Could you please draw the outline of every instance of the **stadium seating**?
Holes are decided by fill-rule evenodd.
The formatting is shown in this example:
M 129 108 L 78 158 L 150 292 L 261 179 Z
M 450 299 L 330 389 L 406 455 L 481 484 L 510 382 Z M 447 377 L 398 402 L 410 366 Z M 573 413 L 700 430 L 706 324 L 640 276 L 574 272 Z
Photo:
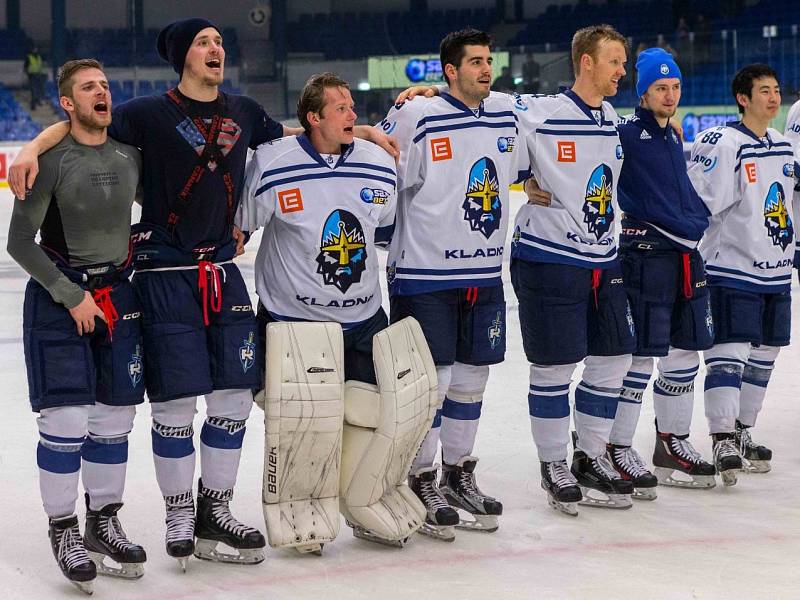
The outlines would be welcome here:
M 41 131 L 41 127 L 31 119 L 30 114 L 23 108 L 19 104 L 15 99 L 10 91 L 2 84 L 0 84 L 0 140 L 5 141 L 9 141 L 28 140 L 34 137 Z

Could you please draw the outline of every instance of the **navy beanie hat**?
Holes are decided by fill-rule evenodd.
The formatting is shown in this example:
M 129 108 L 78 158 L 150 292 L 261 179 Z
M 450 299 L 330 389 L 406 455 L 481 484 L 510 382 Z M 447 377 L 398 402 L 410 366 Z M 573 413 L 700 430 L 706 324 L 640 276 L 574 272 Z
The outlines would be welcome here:
M 677 78 L 682 81 L 682 77 L 680 69 L 671 54 L 660 48 L 648 48 L 640 53 L 636 63 L 636 67 L 638 74 L 636 88 L 637 96 L 640 97 L 644 95 L 651 84 L 659 79 L 666 78 Z
M 160 57 L 171 64 L 180 78 L 182 74 L 187 53 L 196 35 L 205 28 L 211 27 L 219 31 L 217 27 L 208 20 L 201 18 L 192 18 L 174 22 L 161 29 L 157 39 L 157 50 Z

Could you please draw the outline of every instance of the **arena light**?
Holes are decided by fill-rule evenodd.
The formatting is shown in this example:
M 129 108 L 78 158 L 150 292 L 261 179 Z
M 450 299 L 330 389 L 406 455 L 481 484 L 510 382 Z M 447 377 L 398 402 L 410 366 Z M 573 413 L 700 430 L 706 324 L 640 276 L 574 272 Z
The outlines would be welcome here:
M 360 81 L 358 84 L 357 89 L 360 91 L 368 91 L 372 88 L 371 87 L 370 83 L 367 81 Z

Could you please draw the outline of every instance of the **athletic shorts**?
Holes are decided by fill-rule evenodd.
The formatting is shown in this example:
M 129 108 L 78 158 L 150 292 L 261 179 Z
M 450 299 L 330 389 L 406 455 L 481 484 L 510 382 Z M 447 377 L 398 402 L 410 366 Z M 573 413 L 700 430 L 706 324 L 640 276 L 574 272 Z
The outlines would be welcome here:
M 372 317 L 343 331 L 343 345 L 345 380 L 354 380 L 377 385 L 373 359 L 373 336 L 387 327 L 389 321 L 384 311 L 381 307 Z M 266 326 L 272 322 L 281 322 L 271 315 L 259 301 L 257 315 L 260 345 L 260 351 L 265 357 L 266 341 Z M 263 387 L 264 371 L 262 364 L 262 384 L 258 387 Z
M 790 343 L 791 320 L 791 292 L 767 294 L 744 291 L 739 289 L 719 286 L 709 286 L 715 331 L 714 344 L 737 342 L 749 342 L 753 344 L 783 347 Z
M 588 356 L 614 356 L 632 353 L 636 346 L 635 326 L 625 292 L 621 271 L 618 266 L 600 270 L 561 264 L 544 263 L 513 259 L 511 265 L 511 278 L 519 303 L 519 313 L 524 349 L 529 362 L 542 365 L 574 364 Z
M 232 389 L 257 389 L 260 385 L 262 354 L 258 345 L 256 320 L 247 289 L 238 268 L 231 263 L 220 266 L 225 272 L 218 275 L 221 303 L 214 311 L 213 284 L 208 277 L 206 291 L 201 291 L 198 284 L 198 269 L 159 271 L 137 271 L 133 278 L 133 285 L 142 307 L 147 391 L 150 401 L 159 402 L 189 396 L 204 395 L 215 390 Z
M 436 366 L 451 365 L 456 362 L 478 366 L 496 364 L 503 361 L 506 347 L 506 307 L 502 285 L 484 287 L 456 288 L 421 294 L 392 296 L 390 300 L 390 319 L 393 323 L 410 316 L 415 318 L 420 324 Z
M 703 260 L 696 250 L 685 254 L 676 250 L 638 250 L 620 245 L 621 268 L 637 334 L 637 347 L 634 354 L 641 356 L 666 357 L 670 346 L 685 350 L 706 350 L 714 344 L 714 331 L 708 286 L 706 282 Z
M 142 349 L 141 311 L 132 287 L 127 278 L 114 283 L 110 296 L 119 317 L 114 323 L 113 337 L 109 340 L 108 327 L 99 319 L 95 319 L 95 331 L 91 334 L 78 335 L 75 322 L 66 308 L 53 300 L 48 291 L 32 278 L 28 283 L 25 292 L 23 318 L 23 342 L 31 406 L 34 411 L 61 406 L 103 404 L 117 406 L 140 404 L 144 399 L 144 361 Z

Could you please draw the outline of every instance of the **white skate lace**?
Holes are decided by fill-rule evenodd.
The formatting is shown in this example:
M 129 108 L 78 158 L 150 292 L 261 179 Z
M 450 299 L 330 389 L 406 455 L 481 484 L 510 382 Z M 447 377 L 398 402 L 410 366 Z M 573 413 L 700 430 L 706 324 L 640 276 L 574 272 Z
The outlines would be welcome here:
M 686 460 L 696 464 L 702 463 L 703 461 L 702 457 L 687 439 L 682 439 L 673 435 L 670 440 L 670 447 L 673 453 Z
M 436 481 L 422 481 L 420 487 L 420 495 L 424 503 L 429 510 L 436 511 L 440 509 L 449 507 L 449 504 L 444 497 L 435 482 Z
M 216 524 L 227 532 L 237 537 L 244 537 L 248 534 L 256 530 L 238 521 L 231 513 L 227 502 L 219 501 L 214 501 L 211 508 L 212 516 Z
M 620 465 L 624 471 L 632 477 L 637 478 L 649 472 L 640 454 L 634 448 L 618 446 L 614 448 L 614 460 Z
M 719 459 L 731 456 L 741 456 L 733 439 L 723 439 L 716 442 L 713 447 L 713 450 L 715 461 L 718 461 Z
M 547 462 L 548 474 L 555 487 L 560 490 L 577 485 L 577 481 L 568 467 L 566 461 Z
M 741 454 L 746 454 L 748 450 L 756 450 L 758 446 L 757 444 L 753 442 L 749 432 L 749 428 L 741 427 L 737 429 L 737 435 L 739 438 L 739 448 Z
M 188 504 L 173 506 L 167 504 L 166 521 L 166 541 L 167 543 L 194 539 L 195 516 L 193 502 Z
M 620 474 L 615 469 L 606 455 L 601 455 L 597 457 L 590 459 L 594 469 L 602 474 L 609 480 L 615 480 L 621 478 Z
M 66 565 L 66 569 L 69 570 L 81 564 L 89 562 L 89 558 L 84 546 L 77 523 L 70 527 L 63 529 L 60 535 L 60 539 L 58 545 L 58 562 Z
M 101 538 L 116 552 L 121 552 L 138 546 L 128 540 L 119 520 L 116 516 L 99 519 L 99 530 Z

